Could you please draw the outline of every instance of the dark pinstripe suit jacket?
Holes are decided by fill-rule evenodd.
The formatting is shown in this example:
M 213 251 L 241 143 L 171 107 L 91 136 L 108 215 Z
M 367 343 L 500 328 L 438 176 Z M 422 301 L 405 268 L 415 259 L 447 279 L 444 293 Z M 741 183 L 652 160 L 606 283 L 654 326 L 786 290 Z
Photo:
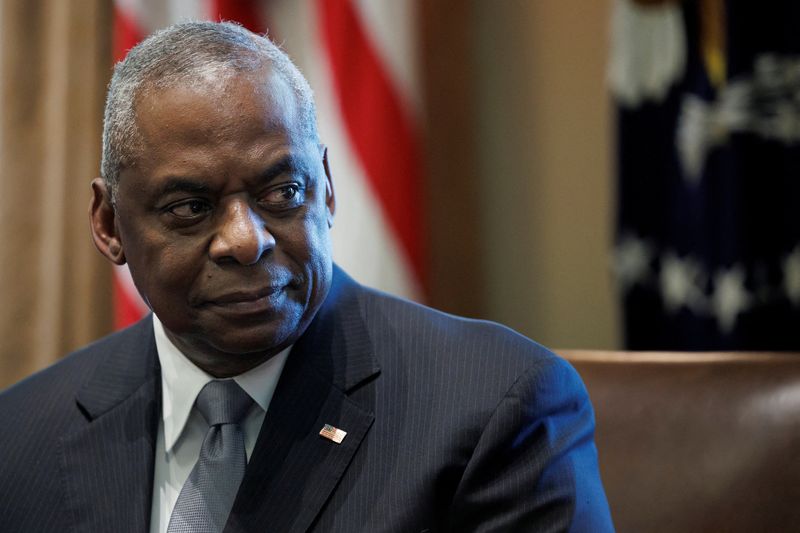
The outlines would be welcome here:
M 593 438 L 593 412 L 582 384 L 571 366 L 535 343 L 499 325 L 456 318 L 360 287 L 337 269 L 331 293 L 309 329 L 293 348 L 265 419 L 226 531 L 317 532 L 524 531 L 612 531 L 607 504 L 600 481 Z M 154 444 L 160 410 L 159 365 L 149 317 L 133 327 L 91 345 L 3 392 L 0 398 L 0 532 L 108 532 L 147 531 L 151 504 Z M 340 446 L 317 435 L 325 423 L 349 432 Z

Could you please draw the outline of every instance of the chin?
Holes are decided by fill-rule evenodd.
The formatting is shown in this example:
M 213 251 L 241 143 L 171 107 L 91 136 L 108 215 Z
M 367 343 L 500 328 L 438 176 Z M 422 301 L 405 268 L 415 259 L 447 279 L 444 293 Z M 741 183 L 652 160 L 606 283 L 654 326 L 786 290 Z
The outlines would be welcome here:
M 256 355 L 264 354 L 266 352 L 277 352 L 288 344 L 286 338 L 276 338 L 260 336 L 258 337 L 241 337 L 224 339 L 215 346 L 219 351 L 230 354 L 241 355 L 247 355 L 251 354 Z
M 247 331 L 240 331 L 233 334 L 229 331 L 215 342 L 212 343 L 213 347 L 221 352 L 238 355 L 251 355 L 259 357 L 268 352 L 276 353 L 296 340 L 293 336 L 294 329 L 287 331 L 282 328 L 262 327 Z

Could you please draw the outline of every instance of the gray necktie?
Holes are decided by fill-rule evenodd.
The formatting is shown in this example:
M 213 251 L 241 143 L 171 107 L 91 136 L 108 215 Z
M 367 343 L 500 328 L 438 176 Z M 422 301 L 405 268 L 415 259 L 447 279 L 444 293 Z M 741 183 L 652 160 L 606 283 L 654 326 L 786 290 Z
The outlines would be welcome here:
M 247 461 L 243 433 L 239 424 L 254 402 L 234 380 L 216 381 L 207 383 L 199 394 L 195 405 L 210 426 L 203 442 L 198 459 L 180 493 L 170 518 L 168 533 L 218 533 L 223 530 L 245 471 Z

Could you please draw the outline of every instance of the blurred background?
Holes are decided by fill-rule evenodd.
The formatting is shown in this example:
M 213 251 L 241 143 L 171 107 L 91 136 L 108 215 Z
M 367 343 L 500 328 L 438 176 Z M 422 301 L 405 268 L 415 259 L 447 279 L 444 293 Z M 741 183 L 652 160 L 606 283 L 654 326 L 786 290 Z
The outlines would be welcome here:
M 561 0 L 0 0 L 0 296 L 0 388 L 50 363 L 71 350 L 139 318 L 144 311 L 125 269 L 111 269 L 91 246 L 88 228 L 89 181 L 98 174 L 104 93 L 114 61 L 152 31 L 184 19 L 235 20 L 280 42 L 305 74 L 316 92 L 321 135 L 327 145 L 337 194 L 334 257 L 356 280 L 457 314 L 500 321 L 553 348 L 680 350 L 800 350 L 800 218 L 797 214 L 800 172 L 800 7 L 786 0 L 759 7 L 748 1 Z

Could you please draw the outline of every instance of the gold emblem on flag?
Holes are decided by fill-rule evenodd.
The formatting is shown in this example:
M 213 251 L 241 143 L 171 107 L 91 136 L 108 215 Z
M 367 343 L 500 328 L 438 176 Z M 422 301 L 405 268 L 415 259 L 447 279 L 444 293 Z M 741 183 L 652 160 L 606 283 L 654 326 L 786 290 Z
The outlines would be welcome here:
M 347 434 L 347 432 L 326 423 L 323 428 L 320 430 L 319 435 L 336 443 L 337 444 L 341 444 L 341 443 Z

